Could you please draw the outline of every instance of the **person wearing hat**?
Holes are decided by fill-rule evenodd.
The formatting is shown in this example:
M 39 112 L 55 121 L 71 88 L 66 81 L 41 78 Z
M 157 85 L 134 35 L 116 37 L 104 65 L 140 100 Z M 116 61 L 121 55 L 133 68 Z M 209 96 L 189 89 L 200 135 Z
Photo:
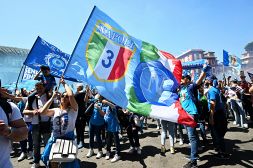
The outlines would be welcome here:
M 187 113 L 193 117 L 195 121 L 197 121 L 198 113 L 198 91 L 198 87 L 202 82 L 206 75 L 210 70 L 212 68 L 208 65 L 203 65 L 203 70 L 199 77 L 199 78 L 195 83 L 191 82 L 191 76 L 187 74 L 182 75 L 181 85 L 181 89 L 179 93 L 180 97 L 180 102 L 182 106 L 182 107 Z M 191 153 L 190 160 L 187 164 L 182 167 L 186 168 L 190 168 L 197 167 L 198 147 L 198 135 L 196 131 L 196 127 L 192 128 L 187 126 L 186 127 L 188 133 L 188 137 L 190 141 L 191 147 Z
M 211 133 L 213 141 L 215 147 L 218 151 L 217 157 L 223 159 L 228 159 L 229 155 L 225 153 L 225 146 L 224 137 L 227 130 L 227 123 L 226 116 L 224 108 L 219 89 L 213 86 L 213 81 L 216 80 L 212 77 L 207 77 L 205 81 L 205 84 L 208 88 L 207 95 L 209 111 L 210 111 L 209 120 L 209 126 L 211 130 Z

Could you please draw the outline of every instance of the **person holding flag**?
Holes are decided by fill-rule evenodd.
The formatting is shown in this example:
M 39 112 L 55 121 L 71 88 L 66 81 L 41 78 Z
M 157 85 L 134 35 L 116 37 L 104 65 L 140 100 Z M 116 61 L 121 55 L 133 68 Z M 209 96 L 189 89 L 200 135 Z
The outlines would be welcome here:
M 204 64 L 202 73 L 200 75 L 198 80 L 194 83 L 191 82 L 191 76 L 187 74 L 182 75 L 181 85 L 181 89 L 179 93 L 180 97 L 180 102 L 184 110 L 193 117 L 196 122 L 197 122 L 198 114 L 199 114 L 198 109 L 198 90 L 197 92 L 198 87 L 202 82 L 208 72 L 209 72 L 211 68 L 209 65 L 205 65 Z M 196 127 L 194 127 L 186 126 L 187 132 L 188 132 L 188 136 L 191 146 L 191 153 L 190 160 L 187 164 L 182 167 L 186 168 L 193 168 L 197 167 L 198 147 L 198 135 L 196 131 Z

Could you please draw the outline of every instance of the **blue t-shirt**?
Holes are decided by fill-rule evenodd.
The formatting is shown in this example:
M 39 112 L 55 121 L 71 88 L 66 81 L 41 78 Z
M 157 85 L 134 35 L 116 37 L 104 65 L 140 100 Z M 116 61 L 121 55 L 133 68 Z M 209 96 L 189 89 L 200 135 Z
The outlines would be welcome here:
M 180 102 L 182 106 L 182 107 L 188 114 L 193 115 L 198 114 L 198 111 L 194 101 L 195 96 L 194 93 L 196 88 L 197 90 L 197 85 L 195 84 L 191 84 L 187 86 L 183 86 L 180 91 Z
M 101 114 L 100 116 L 100 113 L 97 108 L 94 107 L 94 109 L 92 115 L 90 119 L 90 123 L 93 125 L 99 126 L 104 125 L 104 118 Z M 103 106 L 102 107 L 102 103 L 98 103 L 101 108 L 103 111 L 105 110 Z
M 106 112 L 106 113 L 104 117 L 105 121 L 107 125 L 106 124 L 107 131 L 112 132 L 118 132 L 120 128 L 120 127 L 117 115 L 117 108 L 115 108 L 113 109 L 108 106 L 107 105 Z
M 41 81 L 42 82 L 44 86 L 46 91 L 48 91 L 52 89 L 56 84 L 55 77 L 52 75 L 51 74 L 47 76 L 44 76 L 43 74 L 39 76 L 37 80 Z
M 210 105 L 211 99 L 213 102 L 214 100 L 216 104 L 215 108 L 215 111 L 221 110 L 225 110 L 224 109 L 220 93 L 220 90 L 212 86 L 208 91 L 207 93 L 208 105 L 209 111 L 210 109 Z

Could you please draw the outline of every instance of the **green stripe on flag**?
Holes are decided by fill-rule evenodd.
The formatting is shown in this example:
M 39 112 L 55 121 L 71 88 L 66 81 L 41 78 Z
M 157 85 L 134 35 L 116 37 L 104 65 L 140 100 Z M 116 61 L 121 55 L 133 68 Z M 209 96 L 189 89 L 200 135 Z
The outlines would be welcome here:
M 107 41 L 107 39 L 103 36 L 96 32 L 94 32 L 93 36 L 90 42 L 89 43 L 88 49 L 87 52 L 88 56 L 87 58 L 90 65 L 91 65 L 94 69 L 106 45 Z
M 131 87 L 128 93 L 129 102 L 127 107 L 129 111 L 134 112 L 141 115 L 146 116 L 148 116 L 150 114 L 151 110 L 151 104 L 145 103 L 140 103 L 137 98 L 135 94 L 134 88 L 132 87 Z
M 156 53 L 158 53 L 158 49 L 153 45 L 149 43 L 143 41 L 142 43 L 142 47 L 140 55 L 141 62 L 146 62 L 156 60 L 160 58 L 160 56 Z

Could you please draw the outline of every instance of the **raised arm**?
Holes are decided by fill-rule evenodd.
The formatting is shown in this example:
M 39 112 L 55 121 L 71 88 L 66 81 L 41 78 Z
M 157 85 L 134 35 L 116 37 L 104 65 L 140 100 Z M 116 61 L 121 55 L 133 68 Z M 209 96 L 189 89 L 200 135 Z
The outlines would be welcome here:
M 197 81 L 196 82 L 197 85 L 200 85 L 205 77 L 206 77 L 206 73 L 210 71 L 211 69 L 210 65 L 208 65 L 204 64 L 203 69 Z
M 38 80 L 39 77 L 41 72 L 43 71 L 40 70 L 36 75 L 34 78 L 34 80 Z
M 49 116 L 53 116 L 55 111 L 53 110 L 55 109 L 49 109 L 49 108 L 53 102 L 55 97 L 57 96 L 58 92 L 54 92 L 52 96 L 46 103 L 42 108 L 42 109 L 39 110 L 40 114 Z
M 78 107 L 78 105 L 75 99 L 72 89 L 66 84 L 64 79 L 62 78 L 61 77 L 60 81 L 64 87 L 67 94 L 68 95 L 71 107 L 75 110 L 73 111 L 77 111 Z
M 1 95 L 4 95 L 2 96 L 8 99 L 10 99 L 16 102 L 22 101 L 23 97 L 14 96 L 14 95 L 8 93 L 4 90 L 1 88 L 0 87 L 0 91 Z
M 105 104 L 106 104 L 112 108 L 115 108 L 115 105 L 112 103 L 104 99 L 103 101 L 102 99 L 102 103 Z

